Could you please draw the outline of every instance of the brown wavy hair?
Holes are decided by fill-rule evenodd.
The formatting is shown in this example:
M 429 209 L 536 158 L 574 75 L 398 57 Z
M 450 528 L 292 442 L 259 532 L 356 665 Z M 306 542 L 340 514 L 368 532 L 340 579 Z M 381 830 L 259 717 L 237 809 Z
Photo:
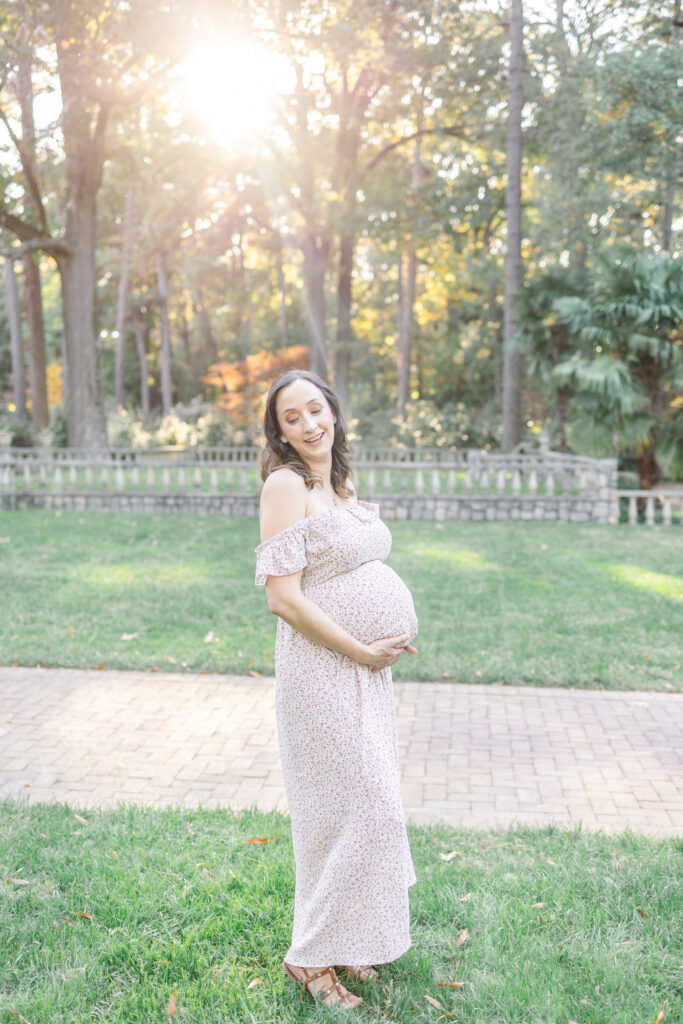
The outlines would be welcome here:
M 351 473 L 345 423 L 339 400 L 329 384 L 313 372 L 301 369 L 293 369 L 280 374 L 271 385 L 267 396 L 263 427 L 266 443 L 261 458 L 261 477 L 264 481 L 275 470 L 285 465 L 300 475 L 309 489 L 321 480 L 289 443 L 281 441 L 282 430 L 277 418 L 276 405 L 277 395 L 283 388 L 300 379 L 309 381 L 319 389 L 328 403 L 336 420 L 332 450 L 331 481 L 334 490 L 340 497 L 349 497 L 352 493 L 346 482 Z

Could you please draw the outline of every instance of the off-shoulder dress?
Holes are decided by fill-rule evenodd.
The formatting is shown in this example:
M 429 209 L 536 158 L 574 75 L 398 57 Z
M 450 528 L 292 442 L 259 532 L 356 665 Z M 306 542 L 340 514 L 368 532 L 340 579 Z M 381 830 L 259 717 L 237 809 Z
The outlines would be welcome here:
M 292 825 L 296 874 L 293 937 L 285 961 L 301 968 L 334 964 L 382 964 L 398 959 L 410 946 L 408 889 L 415 881 L 401 800 L 396 723 L 391 668 L 375 671 L 314 642 L 278 618 L 275 655 L 277 727 L 285 784 Z M 256 584 L 265 584 L 268 577 L 302 572 L 301 591 L 362 643 L 406 633 L 414 637 L 418 628 L 411 594 L 399 576 L 384 563 L 391 548 L 391 533 L 380 518 L 377 504 L 362 502 L 313 513 L 256 547 Z

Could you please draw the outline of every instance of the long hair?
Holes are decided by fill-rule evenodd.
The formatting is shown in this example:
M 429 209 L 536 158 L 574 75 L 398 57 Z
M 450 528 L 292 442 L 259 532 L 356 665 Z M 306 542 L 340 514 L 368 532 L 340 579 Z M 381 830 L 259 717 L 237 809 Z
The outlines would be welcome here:
M 277 396 L 281 389 L 300 379 L 309 381 L 319 389 L 327 401 L 336 420 L 331 457 L 331 481 L 334 492 L 343 497 L 347 497 L 352 493 L 345 483 L 351 472 L 345 423 L 339 400 L 329 384 L 313 372 L 301 369 L 295 369 L 281 373 L 273 382 L 268 392 L 263 426 L 266 444 L 261 457 L 261 477 L 263 481 L 275 470 L 285 465 L 300 475 L 310 490 L 320 479 L 291 445 L 280 440 L 282 431 L 277 418 L 276 405 Z

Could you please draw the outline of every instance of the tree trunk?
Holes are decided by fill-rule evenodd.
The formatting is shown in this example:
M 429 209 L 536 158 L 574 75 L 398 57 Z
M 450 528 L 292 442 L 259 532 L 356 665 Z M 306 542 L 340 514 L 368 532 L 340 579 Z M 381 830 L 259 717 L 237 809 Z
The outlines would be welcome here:
M 522 352 L 512 344 L 518 329 L 517 303 L 522 283 L 521 227 L 522 122 L 524 56 L 522 0 L 511 0 L 510 13 L 510 39 L 511 47 L 509 85 L 509 109 L 507 139 L 507 173 L 506 196 L 507 241 L 505 261 L 504 356 L 503 391 L 503 430 L 502 445 L 504 450 L 510 450 L 518 444 L 521 438 L 522 416 L 521 400 L 522 366 Z
M 167 275 L 164 257 L 160 252 L 157 257 L 156 265 L 157 283 L 159 302 L 160 330 L 161 341 L 160 366 L 162 405 L 162 412 L 165 417 L 170 413 L 172 405 L 171 370 L 171 351 L 170 328 L 168 309 Z
M 361 123 L 368 106 L 366 91 L 360 88 L 366 70 L 360 71 L 355 89 L 349 90 L 348 69 L 345 65 L 342 75 L 342 88 L 340 100 L 340 124 L 337 138 L 335 166 L 333 173 L 333 186 L 340 195 L 341 215 L 341 234 L 339 245 L 337 288 L 337 317 L 335 347 L 335 387 L 343 405 L 348 407 L 349 401 L 353 335 L 351 316 L 352 300 L 352 282 L 355 241 L 355 228 L 357 197 L 358 154 L 361 142 Z
M 280 296 L 279 313 L 279 321 L 280 343 L 282 347 L 287 347 L 288 343 L 287 320 L 286 291 L 286 286 L 283 261 L 283 250 L 281 238 L 278 237 L 278 242 L 276 250 L 276 262 L 278 286 Z
M 145 422 L 149 421 L 150 415 L 149 386 L 147 361 L 146 356 L 146 326 L 140 308 L 135 309 L 133 324 L 136 347 L 140 368 L 140 391 L 142 415 Z
M 416 296 L 418 261 L 413 227 L 407 243 L 407 262 L 404 279 L 402 264 L 401 269 L 402 282 L 399 291 L 402 300 L 400 314 L 397 347 L 397 367 L 398 371 L 397 404 L 399 415 L 404 419 L 406 406 L 410 393 L 410 374 L 414 328 L 414 308 Z M 413 192 L 413 201 L 415 208 L 419 201 L 419 192 L 424 182 L 424 170 L 421 158 L 421 138 L 419 135 L 415 143 L 411 173 L 411 184 Z M 423 124 L 423 111 L 420 103 L 417 119 L 417 131 L 421 131 Z M 417 212 L 414 208 L 413 215 Z
M 96 278 L 95 261 L 96 227 L 95 194 L 84 187 L 79 189 L 73 180 L 69 190 L 75 197 L 68 201 L 66 214 L 67 234 L 71 244 L 71 254 L 59 257 L 68 381 L 68 405 L 67 409 L 68 439 L 71 446 L 93 450 L 106 448 L 106 427 L 101 394 L 98 355 L 95 339 L 94 308 Z
M 31 392 L 31 411 L 34 436 L 49 425 L 49 416 L 47 392 L 44 324 L 40 280 L 40 272 L 37 254 L 26 253 L 22 260 L 25 286 L 24 292 L 25 312 L 28 330 L 29 369 Z M 21 142 L 21 159 L 26 181 L 26 207 L 32 209 L 36 223 L 47 233 L 47 225 L 40 192 L 33 104 L 34 100 L 32 78 L 33 49 L 30 43 L 27 22 L 25 19 L 19 31 L 16 85 L 21 114 L 22 137 Z
M 185 364 L 189 373 L 192 373 L 193 361 L 193 357 L 190 333 L 190 327 L 184 309 L 180 309 L 177 316 L 176 327 L 177 332 L 182 342 Z
M 192 302 L 193 310 L 197 318 L 200 332 L 204 343 L 206 354 L 210 363 L 215 363 L 219 361 L 218 349 L 209 314 L 205 304 L 201 288 L 196 282 L 192 289 Z
M 401 298 L 399 316 L 399 327 L 397 345 L 397 406 L 399 414 L 403 419 L 410 392 L 410 373 L 414 307 L 416 292 L 417 268 L 417 259 L 414 242 L 410 239 L 407 246 L 407 258 L 405 270 L 402 257 L 399 266 L 400 282 L 399 293 Z
M 335 389 L 343 407 L 348 408 L 350 383 L 351 349 L 353 338 L 351 319 L 352 287 L 352 276 L 354 253 L 354 235 L 350 232 L 344 234 L 340 240 L 337 297 L 337 328 L 335 354 Z
M 324 379 L 328 376 L 326 333 L 326 316 L 325 283 L 328 249 L 327 243 L 318 243 L 311 233 L 307 233 L 301 243 L 304 260 L 306 322 L 309 338 L 310 359 L 309 364 L 312 371 Z
M 78 42 L 83 34 L 79 19 L 83 14 L 68 0 L 55 0 L 49 10 L 55 34 L 58 70 L 63 104 L 61 122 L 64 146 L 65 204 L 65 237 L 70 251 L 57 257 L 61 279 L 68 388 L 67 416 L 69 445 L 95 450 L 106 448 L 106 424 L 103 406 L 95 329 L 96 247 L 96 198 L 102 177 L 104 145 L 108 108 L 83 101 L 88 69 L 84 66 Z
M 31 410 L 34 436 L 49 425 L 49 416 L 46 373 L 46 360 L 43 309 L 42 305 L 40 273 L 37 254 L 26 253 L 22 259 L 25 286 L 24 291 L 25 313 L 28 329 L 29 373 L 31 392 Z
M 651 354 L 642 351 L 638 357 L 638 374 L 639 380 L 648 402 L 648 410 L 656 423 L 661 419 L 661 392 L 660 369 L 658 362 Z M 658 438 L 658 430 L 656 424 L 651 430 L 647 441 L 638 452 L 636 458 L 636 466 L 640 482 L 640 489 L 651 489 L 661 480 L 661 473 L 654 454 Z
M 665 200 L 663 214 L 662 239 L 662 246 L 664 251 L 671 252 L 672 248 L 672 230 L 676 193 L 677 170 L 674 160 L 670 159 L 665 188 Z M 678 44 L 681 32 L 681 7 L 680 0 L 676 0 L 674 7 L 674 12 L 671 39 L 671 45 L 674 46 Z
M 246 284 L 246 269 L 244 259 L 244 244 L 243 235 L 240 230 L 238 244 L 238 273 L 239 333 L 242 358 L 246 359 L 249 354 L 249 317 L 250 307 Z
M 126 197 L 121 273 L 119 282 L 116 324 L 115 377 L 115 401 L 117 408 L 122 407 L 124 403 L 125 330 L 126 326 L 132 241 L 132 193 L 128 190 Z
M 26 398 L 22 336 L 17 285 L 13 260 L 5 256 L 5 278 L 7 301 L 7 309 L 10 333 L 13 399 L 15 417 L 19 420 L 24 420 L 26 415 Z

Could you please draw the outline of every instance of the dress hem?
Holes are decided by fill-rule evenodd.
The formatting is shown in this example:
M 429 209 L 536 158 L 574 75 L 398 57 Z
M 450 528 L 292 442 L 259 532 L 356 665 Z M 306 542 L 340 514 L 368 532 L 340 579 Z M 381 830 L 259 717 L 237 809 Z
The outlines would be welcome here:
M 347 964 L 347 960 L 344 956 L 335 958 L 330 964 L 321 961 L 321 957 L 314 960 L 308 959 L 308 963 L 296 962 L 289 958 L 289 953 L 285 957 L 285 962 L 292 967 L 305 968 L 315 968 L 329 966 L 380 966 L 395 962 L 403 956 L 412 946 L 412 941 L 408 940 L 407 944 L 402 945 L 398 953 L 378 958 L 369 957 L 358 957 L 358 953 L 353 953 Z

